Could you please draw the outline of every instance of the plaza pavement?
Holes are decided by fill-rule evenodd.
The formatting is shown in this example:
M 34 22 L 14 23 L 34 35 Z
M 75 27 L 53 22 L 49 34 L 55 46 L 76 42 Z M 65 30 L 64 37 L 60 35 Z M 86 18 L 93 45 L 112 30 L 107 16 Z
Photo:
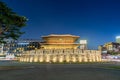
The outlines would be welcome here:
M 118 63 L 98 63 L 92 64 L 94 63 L 90 64 L 92 63 L 84 64 L 47 64 L 31 63 L 26 63 L 10 62 L 0 62 L 0 80 L 120 80 L 120 70 L 118 69 L 112 69 L 106 68 L 104 67 L 111 66 L 119 66 L 120 64 Z

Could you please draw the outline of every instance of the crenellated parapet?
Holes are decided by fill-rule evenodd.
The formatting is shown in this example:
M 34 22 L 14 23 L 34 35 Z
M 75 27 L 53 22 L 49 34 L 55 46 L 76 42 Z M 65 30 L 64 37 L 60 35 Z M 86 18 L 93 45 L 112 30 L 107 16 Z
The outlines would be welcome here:
M 51 62 L 55 63 L 56 62 L 61 62 L 59 63 L 64 62 L 74 62 L 72 63 L 79 62 L 100 62 L 101 60 L 101 52 L 97 50 L 88 50 L 72 49 L 42 49 L 38 50 L 28 51 L 24 52 L 24 54 L 21 54 L 20 61 L 23 62 L 45 62 L 50 63 L 48 62 L 52 63 Z

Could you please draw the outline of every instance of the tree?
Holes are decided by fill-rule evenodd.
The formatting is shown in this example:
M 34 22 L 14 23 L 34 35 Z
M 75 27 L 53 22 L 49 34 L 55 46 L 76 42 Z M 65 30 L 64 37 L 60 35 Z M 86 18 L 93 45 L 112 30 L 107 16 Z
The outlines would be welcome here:
M 8 7 L 5 3 L 0 1 L 0 43 L 6 42 L 3 40 L 11 38 L 12 39 L 17 39 L 25 32 L 22 32 L 20 31 L 22 27 L 23 28 L 26 24 L 27 18 L 23 16 L 18 15 L 17 13 L 13 12 L 11 8 Z

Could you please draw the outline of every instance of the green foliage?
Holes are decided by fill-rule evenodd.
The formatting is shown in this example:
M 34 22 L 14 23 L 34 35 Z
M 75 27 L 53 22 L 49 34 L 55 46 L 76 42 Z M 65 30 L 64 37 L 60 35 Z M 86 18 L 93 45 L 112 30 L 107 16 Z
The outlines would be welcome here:
M 12 38 L 13 39 L 17 39 L 25 32 L 21 32 L 20 29 L 26 25 L 26 21 L 27 21 L 26 17 L 22 16 L 20 16 L 14 12 L 13 12 L 11 8 L 7 7 L 7 5 L 3 2 L 0 1 L 0 43 L 4 42 L 4 39 Z

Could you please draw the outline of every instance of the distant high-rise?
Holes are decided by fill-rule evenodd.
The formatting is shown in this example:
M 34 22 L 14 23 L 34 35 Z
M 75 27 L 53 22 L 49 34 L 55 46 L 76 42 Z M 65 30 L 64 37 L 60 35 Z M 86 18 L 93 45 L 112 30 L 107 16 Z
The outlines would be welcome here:
M 87 40 L 80 40 L 80 49 L 87 49 Z
M 119 43 L 120 43 L 120 36 L 116 36 L 116 42 Z

